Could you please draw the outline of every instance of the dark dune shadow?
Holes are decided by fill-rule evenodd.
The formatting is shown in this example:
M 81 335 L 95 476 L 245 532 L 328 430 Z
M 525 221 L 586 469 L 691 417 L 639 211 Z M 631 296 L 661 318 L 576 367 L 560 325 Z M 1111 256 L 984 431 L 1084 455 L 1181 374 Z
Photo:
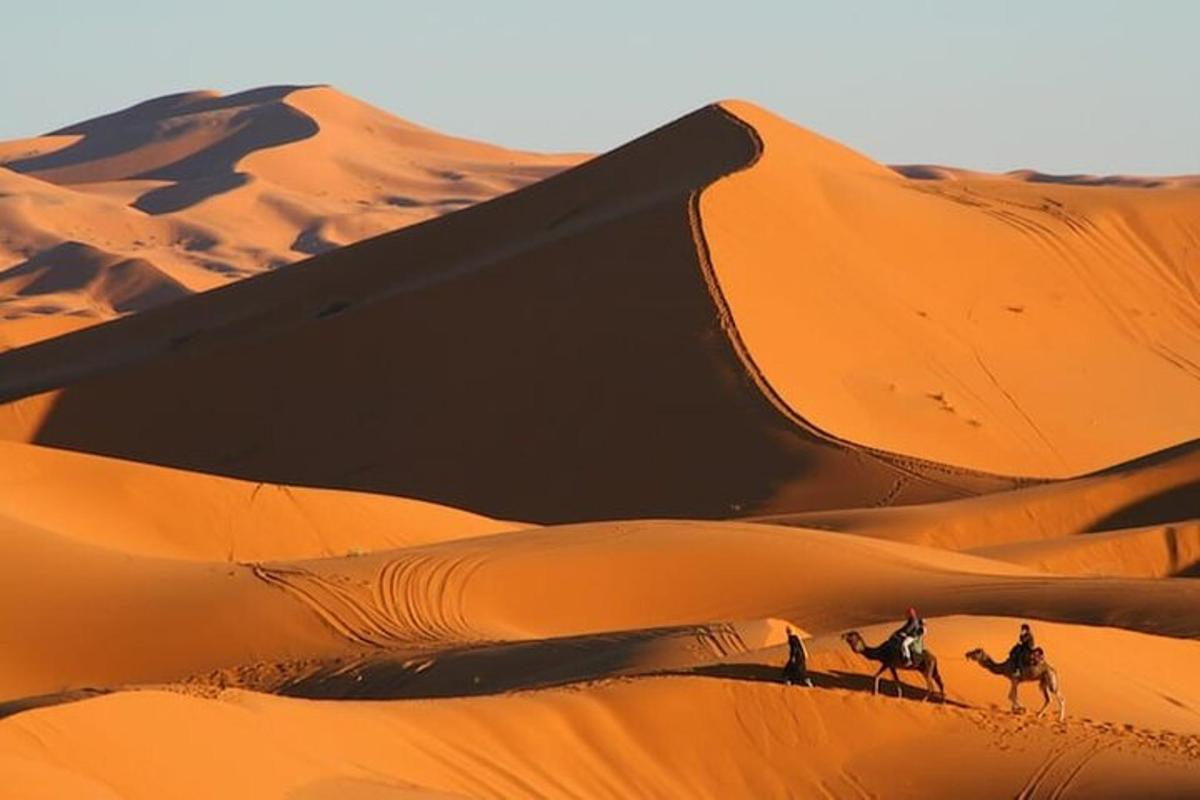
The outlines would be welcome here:
M 783 683 L 782 667 L 758 663 L 723 663 L 697 667 L 693 669 L 660 674 L 691 675 L 722 679 L 754 682 Z M 809 670 L 807 674 L 815 689 L 838 689 L 870 694 L 873 690 L 873 676 L 866 674 L 835 670 L 828 672 Z M 924 701 L 928 693 L 924 687 L 902 681 L 903 699 Z M 896 683 L 886 677 L 880 684 L 880 695 L 895 698 Z M 930 700 L 961 708 L 970 708 L 961 702 L 948 699 L 942 700 L 935 695 Z
M 0 703 L 0 720 L 25 711 L 48 707 L 75 702 L 112 693 L 107 689 L 87 688 L 15 699 Z
M 1077 186 L 1099 187 L 1106 186 L 1114 186 L 1136 188 L 1156 188 L 1164 185 L 1164 181 L 1154 178 L 1117 175 L 1100 176 L 1084 174 L 1069 174 L 1063 175 L 1043 173 L 1036 171 L 1017 171 L 1008 175 L 1030 183 L 1059 184 Z
M 1200 439 L 1192 439 L 1164 449 L 1153 451 L 1123 462 L 1089 473 L 1080 477 L 1089 477 L 1113 475 L 1169 463 L 1178 458 L 1183 457 L 1195 452 L 1200 452 Z
M 64 292 L 87 292 L 110 305 L 117 312 L 138 311 L 190 295 L 190 291 L 183 285 L 144 259 L 122 257 L 80 242 L 68 241 L 51 248 L 0 273 L 0 280 L 25 277 L 31 279 L 16 293 L 20 296 L 34 296 Z
M 694 663 L 698 657 L 695 642 L 708 634 L 708 626 L 682 626 L 466 647 L 426 654 L 374 657 L 333 665 L 290 681 L 274 690 L 281 695 L 316 699 L 410 699 L 488 695 L 523 690 L 541 689 L 600 679 L 660 673 Z
M 300 232 L 289 248 L 293 251 L 308 255 L 316 255 L 336 249 L 338 245 L 325 239 L 320 232 L 320 222 L 307 227 Z
M 726 518 L 744 513 L 928 501 L 1017 486 L 1019 479 L 975 473 L 862 450 L 830 439 L 789 416 L 764 392 L 725 326 L 708 280 L 707 252 L 694 221 L 695 190 L 755 159 L 755 140 L 717 109 L 705 109 L 615 151 L 512 194 L 228 286 L 77 335 L 6 353 L 0 371 L 0 396 L 9 399 L 67 383 L 35 435 L 41 444 L 251 479 L 409 496 L 510 519 L 551 522 L 663 516 Z
M 212 97 L 198 92 L 160 98 L 53 132 L 84 136 L 81 141 L 55 152 L 9 162 L 4 167 L 58 183 L 131 179 L 170 180 L 176 185 L 152 190 L 135 200 L 132 206 L 150 214 L 171 213 L 244 184 L 247 178 L 236 171 L 237 162 L 254 151 L 312 138 L 320 129 L 315 120 L 285 103 L 286 97 L 303 86 L 273 86 L 222 97 Z M 100 166 L 94 175 L 87 172 L 89 164 L 131 153 L 149 145 L 161 147 L 173 139 L 179 140 L 180 158 L 140 172 L 132 167 Z M 227 132 L 209 143 L 205 123 L 198 115 L 231 110 L 235 113 L 224 123 Z M 186 137 L 198 137 L 189 147 Z
M 184 209 L 196 204 L 207 198 L 232 190 L 248 183 L 249 175 L 239 172 L 230 173 L 193 179 L 152 190 L 141 195 L 132 203 L 133 207 L 146 213 L 153 215 L 170 213 Z
M 1093 523 L 1085 532 L 1094 533 L 1186 521 L 1200 517 L 1200 480 L 1196 480 L 1145 498 L 1121 508 Z
M 70 146 L 54 152 L 4 163 L 5 167 L 21 173 L 34 173 L 84 164 L 135 150 L 155 140 L 165 124 L 191 115 L 240 107 L 282 102 L 292 92 L 309 87 L 301 86 L 271 86 L 219 97 L 200 92 L 179 93 L 149 100 L 125 109 L 52 131 L 48 135 L 82 135 L 84 139 Z
M 941 180 L 944 176 L 939 168 L 928 165 L 915 164 L 913 165 L 888 165 L 889 169 L 907 178 L 915 180 Z
M 65 241 L 0 272 L 0 280 L 27 278 L 31 280 L 17 293 L 26 296 L 81 290 L 97 277 L 103 269 L 121 260 L 119 256 L 78 241 Z

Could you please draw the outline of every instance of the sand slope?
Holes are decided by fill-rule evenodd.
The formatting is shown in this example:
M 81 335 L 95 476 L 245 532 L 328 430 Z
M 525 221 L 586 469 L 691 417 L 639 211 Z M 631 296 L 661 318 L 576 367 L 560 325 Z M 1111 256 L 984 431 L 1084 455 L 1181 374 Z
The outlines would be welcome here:
M 1061 477 L 1091 471 L 1196 437 L 1200 417 L 1200 189 L 1181 185 L 1155 189 L 1001 180 L 914 181 L 744 103 L 727 106 L 754 128 L 762 142 L 762 156 L 753 168 L 734 173 L 705 191 L 699 204 L 717 278 L 744 346 L 781 400 L 813 424 L 852 441 L 990 472 Z
M 425 499 L 500 517 L 546 521 L 667 515 L 720 516 L 758 511 L 917 502 L 1011 487 L 1019 481 L 859 448 L 783 413 L 739 349 L 717 294 L 694 201 L 704 185 L 755 160 L 756 142 L 739 119 L 711 106 L 598 159 L 498 200 L 350 247 L 73 337 L 9 354 L 0 363 L 0 393 L 9 398 L 66 385 L 67 389 L 0 408 L 0 430 L 12 438 L 253 479 L 374 491 Z M 513 454 L 537 452 L 514 469 Z
M 1052 578 L 998 561 L 854 536 L 741 523 L 661 522 L 600 523 L 504 533 L 351 557 L 245 564 L 153 559 L 99 548 L 10 520 L 5 525 L 5 579 L 0 587 L 6 607 L 25 609 L 0 627 L 0 645 L 12 654 L 0 668 L 0 700 L 98 686 L 180 680 L 190 675 L 243 666 L 307 663 L 372 653 L 420 653 L 482 643 L 578 636 L 744 620 L 788 619 L 815 635 L 894 619 L 912 602 L 929 615 L 1008 615 L 1133 629 L 1161 635 L 1198 637 L 1200 622 L 1191 611 L 1200 601 L 1200 585 L 1193 581 Z
M 955 550 L 968 550 L 1025 541 L 1059 539 L 1080 534 L 1191 520 L 1200 506 L 1200 442 L 1190 442 L 1083 477 L 1023 488 L 1015 491 L 942 503 L 890 508 L 865 508 L 766 516 L 760 518 L 763 522 L 844 531 Z
M 21 303 L 55 303 L 8 341 L 136 308 L 134 315 L 0 355 L 0 608 L 0 767 L 7 789 L 30 796 L 481 797 L 1180 797 L 1200 794 L 1200 604 L 1198 514 L 1196 188 L 1188 182 L 889 169 L 744 103 L 705 108 L 609 154 L 490 201 L 196 295 L 186 270 L 97 241 L 46 242 L 85 266 L 67 273 L 39 254 L 0 275 Z M 69 209 L 73 195 L 163 224 L 226 225 L 224 242 L 249 241 L 237 226 L 267 219 L 263 241 L 323 213 L 321 224 L 264 246 L 314 252 L 365 233 L 373 214 L 338 215 L 391 173 L 437 198 L 446 180 L 498 193 L 511 165 L 489 172 L 495 151 L 409 127 L 327 90 L 274 89 L 232 97 L 170 97 L 40 139 L 0 146 L 13 186 Z M 948 696 L 928 704 L 914 674 L 903 674 L 905 698 L 870 696 L 873 665 L 840 638 L 851 627 L 881 642 L 911 604 L 925 616 Z M 1006 681 L 964 658 L 975 646 L 1003 659 L 1022 621 L 1031 622 L 1067 697 L 1066 723 L 1009 712 Z M 459 164 L 432 175 L 344 145 L 376 138 Z M 786 625 L 807 637 L 813 688 L 781 685 Z M 159 291 L 187 295 L 156 306 Z
M 67 314 L 94 322 L 157 305 L 184 294 L 213 287 L 358 240 L 452 211 L 528 184 L 582 159 L 578 155 L 548 156 L 519 152 L 438 134 L 395 117 L 327 87 L 278 86 L 223 96 L 213 92 L 192 92 L 159 98 L 37 138 L 0 144 L 0 336 L 18 344 L 39 340 L 41 331 L 27 326 L 8 332 L 8 321 Z
M 5 527 L 4 607 L 25 609 L 0 629 L 7 658 L 0 670 L 0 752 L 11 787 L 64 791 L 107 786 L 119 796 L 232 794 L 262 796 L 401 796 L 417 789 L 467 796 L 604 795 L 774 796 L 821 791 L 837 796 L 864 790 L 904 797 L 934 794 L 1123 796 L 1135 785 L 1151 797 L 1192 792 L 1200 750 L 1200 702 L 1187 667 L 1199 657 L 1197 641 L 1112 629 L 1111 624 L 1195 638 L 1195 582 L 1050 579 L 971 556 L 848 535 L 737 523 L 598 523 L 502 534 L 358 557 L 243 567 L 123 556 L 10 523 Z M 939 655 L 951 702 L 945 706 L 868 696 L 870 665 L 848 651 L 836 633 L 861 626 L 870 642 L 884 637 L 900 602 L 917 602 L 930 618 L 929 647 Z M 1004 682 L 964 660 L 961 653 L 980 645 L 1001 656 L 1021 619 L 1030 619 L 1060 674 L 1072 715 L 1065 728 L 1002 714 Z M 781 624 L 775 614 L 809 629 L 815 690 L 779 685 Z M 932 748 L 955 757 L 897 785 L 896 769 Z M 78 702 L 79 690 L 186 679 L 173 693 L 132 689 Z M 283 691 L 287 699 L 217 689 L 228 684 Z M 1120 654 L 1119 663 L 1097 669 L 1099 653 Z M 306 697 L 373 697 L 319 703 Z M 35 574 L 32 564 L 58 565 L 50 574 Z M 756 618 L 758 623 L 693 622 Z
M 955 201 L 949 182 L 912 180 L 748 105 L 729 104 L 702 110 L 601 158 L 495 202 L 367 242 L 113 326 L 14 354 L 0 362 L 0 396 L 11 398 L 66 386 L 0 411 L 0 428 L 10 437 L 252 479 L 396 493 L 504 517 L 549 521 L 666 515 L 707 516 L 912 503 L 1010 488 L 1022 481 L 1000 475 L 1062 476 L 1099 468 L 1196 437 L 1200 316 L 1194 285 L 1195 192 L 1190 189 L 1074 186 L 993 180 L 983 200 Z M 514 471 L 507 467 L 513 447 L 533 448 L 542 462 Z
M 458 510 L 402 498 L 241 481 L 20 444 L 0 443 L 0 515 L 82 542 L 137 555 L 212 561 L 244 561 L 331 556 L 416 545 L 515 529 L 521 525 L 496 521 Z
M 1065 733 L 964 712 L 839 692 L 805 692 L 772 685 L 678 677 L 528 695 L 421 703 L 317 703 L 234 692 L 214 701 L 166 693 L 130 693 L 32 713 L 0 724 L 0 745 L 9 755 L 5 767 L 23 793 L 88 786 L 97 796 L 154 797 L 164 790 L 177 797 L 233 796 L 329 798 L 490 797 L 709 797 L 868 796 L 1079 797 L 1180 797 L 1200 790 L 1194 759 L 1159 747 L 1153 732 L 1140 739 L 1130 730 L 1076 722 Z M 903 767 L 923 758 L 931 761 L 917 776 Z M 112 725 L 135 733 L 127 738 L 103 735 Z M 987 761 L 987 771 L 958 768 Z

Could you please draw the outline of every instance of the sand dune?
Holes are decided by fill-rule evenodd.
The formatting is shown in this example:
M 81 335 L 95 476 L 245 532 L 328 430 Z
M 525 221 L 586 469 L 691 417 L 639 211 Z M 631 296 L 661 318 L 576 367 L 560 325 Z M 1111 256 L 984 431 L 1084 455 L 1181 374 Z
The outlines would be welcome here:
M 259 480 L 364 490 L 416 497 L 500 517 L 547 521 L 670 515 L 704 516 L 939 499 L 1018 485 L 1019 481 L 856 447 L 782 412 L 740 351 L 717 296 L 693 202 L 702 187 L 755 159 L 757 146 L 741 121 L 713 106 L 580 167 L 490 203 L 337 251 L 292 268 L 210 292 L 86 333 L 9 354 L 1 363 L 0 393 L 9 398 L 66 385 L 70 388 L 0 408 L 0 428 L 12 438 Z M 522 447 L 540 455 L 513 469 L 513 453 Z
M 155 99 L 33 139 L 0 143 L 0 313 L 0 336 L 20 345 L 40 338 L 38 329 L 27 326 L 9 332 L 6 321 L 69 313 L 96 322 L 277 267 L 358 240 L 437 216 L 528 184 L 582 159 L 578 155 L 546 156 L 513 151 L 438 134 L 399 119 L 326 87 L 280 86 L 223 96 L 213 92 L 193 92 Z M 129 297 L 129 265 L 108 276 L 113 266 L 133 263 L 141 276 L 135 299 Z M 41 282 L 21 279 L 34 271 L 47 277 Z
M 407 495 L 497 516 L 545 521 L 667 515 L 714 516 L 931 501 L 1021 485 L 1020 476 L 1062 476 L 1104 467 L 1196 436 L 1200 309 L 1191 285 L 1196 194 L 1189 190 L 1042 186 L 1036 199 L 1016 180 L 963 202 L 747 105 L 705 109 L 612 153 L 495 202 L 379 238 L 95 331 L 7 356 L 0 391 L 9 398 L 66 387 L 10 406 L 0 424 L 9 437 L 251 479 Z M 534 447 L 543 463 L 508 469 L 513 446 Z M 1006 267 L 963 269 L 963 254 L 986 253 Z
M 946 502 L 893 508 L 865 508 L 764 516 L 762 522 L 844 531 L 955 550 L 972 550 L 1030 541 L 1053 540 L 1091 533 L 1188 521 L 1195 518 L 1200 505 L 1200 442 L 1191 442 L 1090 475 L 988 496 Z
M 1194 712 L 1175 711 L 1174 719 L 1191 719 L 1193 733 L 1165 731 L 1130 722 L 1075 718 L 1062 727 L 999 716 L 990 711 L 878 698 L 840 687 L 808 691 L 752 680 L 701 675 L 604 682 L 580 688 L 434 701 L 325 703 L 234 692 L 212 699 L 166 692 L 131 692 L 23 714 L 0 724 L 0 740 L 11 785 L 25 791 L 85 787 L 113 791 L 123 797 L 151 797 L 157 789 L 181 797 L 243 794 L 264 797 L 614 796 L 689 797 L 859 796 L 1094 797 L 1179 797 L 1200 790 Z M 1088 684 L 1088 638 L 1075 640 L 1083 669 L 1069 671 L 1081 706 L 1096 698 L 1111 708 L 1113 683 Z M 1075 628 L 1053 630 L 1062 655 Z M 1195 704 L 1194 688 L 1174 677 L 1187 702 Z M 133 732 L 131 736 L 103 736 L 114 727 Z M 838 664 L 839 655 L 817 655 L 823 663 Z M 903 768 L 915 761 L 926 765 L 916 772 Z M 950 675 L 970 675 L 964 665 Z
M 241 481 L 21 444 L 0 443 L 0 515 L 67 538 L 126 553 L 163 558 L 240 562 L 330 556 L 389 549 L 511 530 L 522 526 L 414 500 L 384 496 Z
M 177 797 L 1178 797 L 1200 794 L 1200 582 L 1199 189 L 1188 180 L 985 174 L 939 167 L 889 168 L 742 102 L 707 107 L 610 153 L 538 181 L 572 162 L 444 138 L 323 88 L 281 87 L 222 97 L 206 92 L 162 98 L 34 140 L 0 144 L 0 212 L 22 250 L 0 274 L 8 346 L 119 315 L 123 318 L 0 354 L 0 607 L 0 768 L 7 789 L 28 796 Z M 911 604 L 925 616 L 948 696 L 930 704 L 910 672 L 903 698 L 870 696 L 873 665 L 840 638 L 849 628 L 882 642 Z M 964 658 L 975 646 L 1003 659 L 1022 621 L 1030 621 L 1068 699 L 1065 723 L 1009 712 L 1006 680 Z M 807 637 L 813 688 L 781 685 L 787 625 Z
M 931 615 L 1008 615 L 1128 628 L 1168 636 L 1200 637 L 1200 621 L 1190 612 L 1200 600 L 1200 583 L 1125 579 L 1050 578 L 1016 566 L 967 555 L 846 535 L 739 523 L 663 522 L 598 523 L 505 533 L 351 557 L 249 564 L 170 561 L 105 550 L 12 521 L 6 524 L 4 603 L 27 611 L 0 631 L 0 645 L 13 654 L 0 669 L 0 700 L 91 687 L 172 681 L 225 668 L 266 666 L 268 675 L 290 664 L 314 664 L 374 652 L 407 655 L 481 643 L 568 637 L 745 620 L 786 619 L 817 635 L 895 619 L 909 602 Z M 147 597 L 160 597 L 170 585 L 169 601 L 144 607 Z M 64 565 L 40 573 L 36 564 Z M 137 642 L 157 642 L 146 652 Z
M 1187 581 L 1046 578 L 984 559 L 848 535 L 749 524 L 665 522 L 596 524 L 495 535 L 360 557 L 249 567 L 131 558 L 12 525 L 6 526 L 4 605 L 27 610 L 0 630 L 9 659 L 3 664 L 0 745 L 11 787 L 64 791 L 101 784 L 121 796 L 243 794 L 280 797 L 305 788 L 319 796 L 365 796 L 397 787 L 476 796 L 630 792 L 655 796 L 806 793 L 820 787 L 836 796 L 862 787 L 896 796 L 967 793 L 990 796 L 1070 790 L 1081 796 L 1123 796 L 1134 784 L 1151 797 L 1190 792 L 1200 752 L 1200 699 L 1182 667 L 1197 659 L 1197 642 L 1098 626 L 1113 624 L 1193 637 L 1198 585 Z M 932 619 L 928 646 L 940 655 L 950 705 L 909 701 L 868 696 L 870 667 L 836 638 L 846 627 L 862 627 L 869 640 L 882 639 L 900 598 L 917 601 Z M 1034 618 L 1039 639 L 1060 671 L 1072 713 L 1065 728 L 999 713 L 1006 684 L 961 657 L 975 645 L 1002 654 L 1018 624 L 1011 612 Z M 780 686 L 780 627 L 772 612 L 808 627 L 815 690 Z M 931 769 L 910 784 L 895 785 L 895 765 L 950 742 L 957 758 L 980 769 Z M 131 688 L 89 700 L 79 687 L 110 688 L 185 679 L 170 692 Z M 277 698 L 220 689 L 228 685 L 265 688 L 294 697 Z M 1114 667 L 1095 667 L 1102 651 L 1129 655 Z M 52 576 L 30 576 L 29 564 L 59 564 Z M 691 624 L 688 620 L 754 618 L 761 622 Z M 95 737 L 96 725 L 130 734 Z M 227 768 L 198 770 L 213 758 Z M 188 729 L 186 741 L 162 732 Z M 141 738 L 157 730 L 153 748 Z
M 751 106 L 731 103 L 728 107 L 755 130 L 763 145 L 759 162 L 714 184 L 701 198 L 700 212 L 720 288 L 745 349 L 780 400 L 813 425 L 853 442 L 996 473 L 1063 477 L 1098 469 L 1194 438 L 1200 426 L 1200 292 L 1195 277 L 1200 267 L 1200 194 L 1193 188 L 1142 189 L 1001 181 L 914 181 Z
M 1120 575 L 1138 577 L 1200 576 L 1200 518 L 1179 524 L 1161 525 L 1089 534 L 1063 540 L 1029 541 L 978 549 L 971 551 L 983 556 L 1030 566 L 1046 572 L 1082 575 Z
M 1157 176 L 1069 174 L 1053 174 L 1030 169 L 1015 170 L 998 174 L 934 164 L 905 164 L 901 165 L 889 165 L 890 169 L 905 177 L 918 180 L 970 180 L 1017 181 L 1085 186 L 1108 186 L 1152 189 L 1157 188 L 1195 188 L 1200 186 L 1200 176 L 1192 175 Z

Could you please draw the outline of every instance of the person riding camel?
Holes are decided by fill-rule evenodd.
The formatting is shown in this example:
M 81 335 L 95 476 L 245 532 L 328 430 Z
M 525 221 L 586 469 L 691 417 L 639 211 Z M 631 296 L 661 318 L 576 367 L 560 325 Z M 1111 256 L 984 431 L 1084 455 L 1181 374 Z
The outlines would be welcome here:
M 891 639 L 899 641 L 902 655 L 906 666 L 913 667 L 913 654 L 923 652 L 923 640 L 926 630 L 924 620 L 919 617 L 915 609 L 910 607 L 907 611 L 905 623 L 893 633 Z
M 796 683 L 803 683 L 809 687 L 813 685 L 807 674 L 807 652 L 801 639 L 789 626 L 786 630 L 789 653 L 788 660 L 783 671 L 784 682 L 789 685 Z
M 1031 658 L 1036 650 L 1035 641 L 1029 623 L 1022 623 L 1017 643 L 1010 649 L 1009 660 L 1013 665 L 1014 676 L 1018 678 L 1023 669 L 1029 666 Z

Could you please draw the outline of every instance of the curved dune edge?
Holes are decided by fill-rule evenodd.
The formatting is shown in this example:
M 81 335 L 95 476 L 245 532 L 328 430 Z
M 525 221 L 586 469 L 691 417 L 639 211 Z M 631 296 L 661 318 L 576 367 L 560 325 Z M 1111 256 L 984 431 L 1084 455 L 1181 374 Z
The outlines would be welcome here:
M 247 479 L 416 497 L 497 517 L 550 522 L 671 516 L 720 518 L 758 512 L 921 502 L 1012 488 L 1023 481 L 872 451 L 824 434 L 782 412 L 746 364 L 705 271 L 704 237 L 695 220 L 696 191 L 755 159 L 754 133 L 718 107 L 708 107 L 567 172 L 474 208 L 323 255 L 308 262 L 4 356 L 10 375 L 0 380 L 0 429 L 7 438 Z M 537 445 L 539 456 L 513 467 L 513 449 Z
M 147 557 L 239 562 L 344 556 L 517 530 L 527 524 L 494 520 L 461 510 L 405 498 L 245 481 L 19 443 L 0 442 L 0 516 L 91 545 Z
M 722 107 L 756 131 L 764 146 L 756 164 L 716 181 L 700 194 L 700 213 L 715 272 L 739 335 L 775 392 L 801 417 L 830 434 L 864 445 L 991 473 L 1067 478 L 1194 438 L 1200 429 L 1200 300 L 1187 286 L 1199 265 L 1187 243 L 1200 235 L 1200 193 L 1186 188 L 1156 190 L 1035 185 L 1015 181 L 951 196 L 927 182 L 911 181 L 863 157 L 746 103 L 726 102 Z M 973 253 L 987 259 L 965 270 L 961 263 Z
M 981 556 L 1027 566 L 1040 571 L 1060 574 L 1160 578 L 1176 576 L 1200 576 L 1200 519 L 1180 523 L 1088 534 L 1059 540 L 1025 542 L 975 549 L 970 552 Z
M 861 508 L 764 516 L 757 519 L 765 523 L 833 530 L 957 551 L 972 551 L 1046 541 L 1061 540 L 1098 531 L 1152 526 L 1192 520 L 1200 503 L 1200 442 L 1191 442 L 1093 475 L 977 497 L 889 508 Z
M 1185 796 L 1200 790 L 1195 737 L 1097 721 L 1070 720 L 1066 726 L 1036 724 L 986 711 L 942 707 L 866 696 L 857 692 L 797 689 L 741 680 L 680 676 L 495 697 L 416 702 L 348 702 L 331 704 L 231 691 L 210 699 L 165 692 L 129 692 L 33 712 L 0 722 L 0 741 L 10 789 L 46 792 L 84 786 L 133 798 L 234 796 L 278 797 L 649 796 L 676 797 L 831 795 L 1007 797 L 1060 791 L 1078 797 Z M 970 765 L 972 769 L 926 769 L 915 777 L 901 767 L 927 759 L 933 751 L 943 764 Z
M 0 340 L 23 346 L 49 337 L 54 328 L 26 322 L 67 317 L 91 324 L 161 304 L 177 296 L 207 290 L 341 246 L 442 215 L 516 189 L 584 160 L 580 154 L 546 155 L 522 152 L 434 133 L 326 87 L 275 86 L 223 96 L 215 92 L 193 92 L 158 98 L 34 139 L 0 143 L 0 219 L 7 236 L 0 249 Z
M 25 610 L 0 626 L 0 648 L 11 655 L 0 665 L 0 701 L 67 690 L 165 682 L 237 668 L 269 672 L 392 652 L 404 656 L 479 645 L 749 620 L 785 619 L 817 635 L 895 619 L 909 603 L 929 616 L 998 614 L 1129 629 L 1176 637 L 1200 637 L 1200 623 L 1191 612 L 1200 601 L 1200 582 L 1048 577 L 1005 562 L 848 535 L 735 523 L 667 522 L 598 523 L 519 531 L 352 557 L 242 565 L 150 559 L 93 547 L 10 521 L 5 529 L 0 603 Z

